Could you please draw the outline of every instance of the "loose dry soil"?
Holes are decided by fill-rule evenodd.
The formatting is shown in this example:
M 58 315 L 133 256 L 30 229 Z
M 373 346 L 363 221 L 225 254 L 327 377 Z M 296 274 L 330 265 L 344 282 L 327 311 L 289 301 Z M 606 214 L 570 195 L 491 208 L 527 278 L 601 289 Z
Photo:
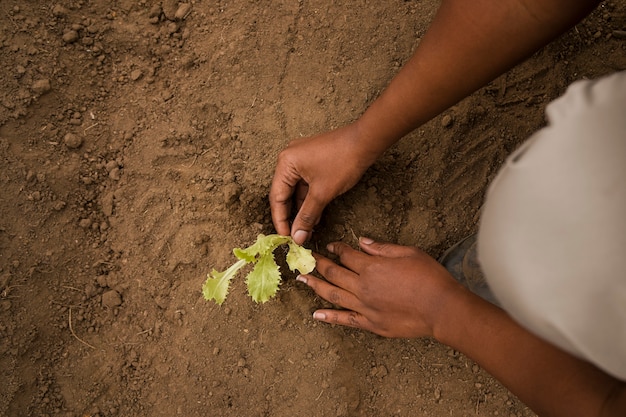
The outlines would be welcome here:
M 201 299 L 200 287 L 211 267 L 222 269 L 233 261 L 231 248 L 250 244 L 259 232 L 273 233 L 267 196 L 277 154 L 291 139 L 321 132 L 354 120 L 382 90 L 418 45 L 439 3 L 435 1 L 281 1 L 201 0 L 181 5 L 171 0 L 86 0 L 37 1 L 2 0 L 0 10 L 0 416 L 470 416 L 481 415 L 530 416 L 534 414 L 467 357 L 431 340 L 389 340 L 364 332 L 313 322 L 311 312 L 322 303 L 288 271 L 279 297 L 257 306 L 247 295 L 241 278 L 222 308 Z M 507 155 L 544 122 L 543 108 L 573 81 L 626 69 L 626 0 L 610 0 L 600 6 L 588 19 L 527 61 L 408 136 L 385 154 L 356 187 L 332 204 L 310 247 L 321 248 L 336 238 L 354 244 L 357 235 L 420 246 L 436 257 L 457 240 L 474 231 L 485 188 Z

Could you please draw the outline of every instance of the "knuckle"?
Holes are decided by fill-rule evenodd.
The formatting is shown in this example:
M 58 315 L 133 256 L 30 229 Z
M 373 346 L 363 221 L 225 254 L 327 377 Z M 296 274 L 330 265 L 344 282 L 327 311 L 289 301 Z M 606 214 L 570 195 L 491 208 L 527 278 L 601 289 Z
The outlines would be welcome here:
M 342 298 L 338 290 L 331 290 L 328 294 L 327 300 L 333 304 L 340 305 L 341 305 Z
M 299 213 L 299 218 L 300 222 L 308 226 L 315 226 L 315 225 L 317 221 L 317 217 L 309 213 Z
M 362 327 L 357 313 L 353 311 L 352 311 L 348 314 L 347 319 L 347 323 L 349 326 L 356 327 Z
M 325 277 L 332 281 L 338 277 L 340 275 L 342 268 L 337 265 L 333 263 L 329 263 L 325 269 L 324 274 Z

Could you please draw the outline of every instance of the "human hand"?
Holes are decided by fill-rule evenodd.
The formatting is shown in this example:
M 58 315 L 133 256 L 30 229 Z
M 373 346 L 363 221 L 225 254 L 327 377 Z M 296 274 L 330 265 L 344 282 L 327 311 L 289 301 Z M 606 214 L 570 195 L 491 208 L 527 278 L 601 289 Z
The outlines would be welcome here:
M 369 155 L 360 144 L 357 124 L 352 124 L 336 130 L 312 137 L 294 140 L 280 153 L 271 187 L 269 197 L 273 223 L 278 233 L 282 235 L 291 235 L 297 243 L 301 244 L 310 238 L 313 228 L 319 221 L 323 210 L 330 201 L 355 185 L 369 166 L 374 162 L 376 155 Z M 293 202 L 298 212 L 290 229 L 289 223 Z
M 359 328 L 387 337 L 411 337 L 432 336 L 436 320 L 451 296 L 466 290 L 455 281 L 445 268 L 427 254 L 418 248 L 375 242 L 367 238 L 361 238 L 359 243 L 364 252 L 357 251 L 344 243 L 331 243 L 328 248 L 331 253 L 338 255 L 342 266 L 336 264 L 328 258 L 316 254 L 317 262 L 316 268 L 326 280 L 319 279 L 311 275 L 301 275 L 297 279 L 305 283 L 324 299 L 347 310 L 327 309 L 316 310 L 313 317 L 321 321 Z

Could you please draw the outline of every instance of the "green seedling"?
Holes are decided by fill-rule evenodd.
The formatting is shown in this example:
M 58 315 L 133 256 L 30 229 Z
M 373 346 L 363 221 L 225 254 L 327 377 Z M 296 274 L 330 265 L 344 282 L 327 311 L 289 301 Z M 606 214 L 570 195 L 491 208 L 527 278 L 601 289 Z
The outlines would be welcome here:
M 285 258 L 290 269 L 294 273 L 297 269 L 300 274 L 307 274 L 314 270 L 316 262 L 311 251 L 295 243 L 291 237 L 274 234 L 268 235 L 259 234 L 255 243 L 245 249 L 235 248 L 233 252 L 238 261 L 223 272 L 219 272 L 214 269 L 208 274 L 207 279 L 202 287 L 203 296 L 207 300 L 213 300 L 220 306 L 226 299 L 231 281 L 241 268 L 251 263 L 255 267 L 247 274 L 246 281 L 249 294 L 255 302 L 265 302 L 275 295 L 281 282 L 281 276 L 279 268 L 274 258 L 274 250 L 284 244 L 288 244 L 288 252 Z

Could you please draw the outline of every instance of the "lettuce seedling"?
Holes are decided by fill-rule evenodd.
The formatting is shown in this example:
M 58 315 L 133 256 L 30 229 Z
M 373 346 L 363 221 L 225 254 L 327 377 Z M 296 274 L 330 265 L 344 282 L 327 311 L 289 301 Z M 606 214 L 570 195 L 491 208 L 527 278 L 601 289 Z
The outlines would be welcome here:
M 254 301 L 263 303 L 269 300 L 277 291 L 281 282 L 281 275 L 273 253 L 276 248 L 287 243 L 289 250 L 286 256 L 287 263 L 292 272 L 298 270 L 300 274 L 308 274 L 314 269 L 316 261 L 312 255 L 311 251 L 295 243 L 291 237 L 274 234 L 268 235 L 259 234 L 255 243 L 244 249 L 236 248 L 232 251 L 239 260 L 223 272 L 219 272 L 214 269 L 208 274 L 207 279 L 202 287 L 203 296 L 207 300 L 213 300 L 220 305 L 225 301 L 228 293 L 230 282 L 240 269 L 249 264 L 254 264 L 254 268 L 246 277 L 248 292 Z

